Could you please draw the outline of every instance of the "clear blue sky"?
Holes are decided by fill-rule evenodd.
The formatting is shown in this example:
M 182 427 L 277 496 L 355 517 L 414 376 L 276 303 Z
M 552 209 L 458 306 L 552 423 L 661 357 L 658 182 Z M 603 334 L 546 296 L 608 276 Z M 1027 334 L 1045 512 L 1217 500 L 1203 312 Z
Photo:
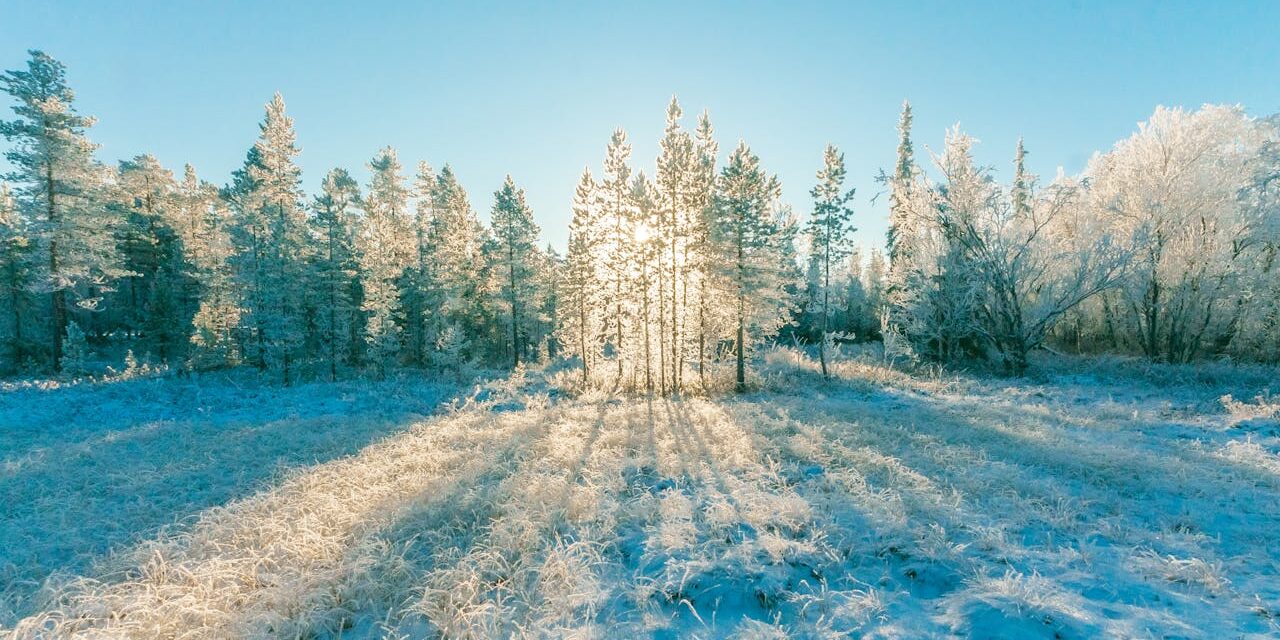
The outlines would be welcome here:
M 0 0 L 0 68 L 22 67 L 28 48 L 40 48 L 66 63 L 83 112 L 101 118 L 92 133 L 106 162 L 149 151 L 175 170 L 190 161 L 204 177 L 222 185 L 253 142 L 264 103 L 279 89 L 297 123 L 306 188 L 313 192 L 327 168 L 342 166 L 367 176 L 364 165 L 379 147 L 392 143 L 406 165 L 452 163 L 483 217 L 506 172 L 525 188 L 547 240 L 564 247 L 570 198 L 583 165 L 598 166 L 611 129 L 622 125 L 633 137 L 636 167 L 652 171 L 667 100 L 677 93 L 689 116 L 709 108 L 724 151 L 744 138 L 784 183 L 784 198 L 802 212 L 826 142 L 845 150 L 852 183 L 859 191 L 860 241 L 881 244 L 885 225 L 885 198 L 872 205 L 877 169 L 892 165 L 899 103 L 910 98 L 916 112 L 917 145 L 939 148 L 945 128 L 957 122 L 981 141 L 977 157 L 1005 175 L 1017 136 L 1026 136 L 1031 168 L 1050 178 L 1058 166 L 1078 172 L 1092 153 L 1127 135 L 1160 104 L 1194 107 L 1207 102 L 1240 103 L 1256 116 L 1280 110 L 1280 2 L 761 3 L 367 2 L 75 2 Z

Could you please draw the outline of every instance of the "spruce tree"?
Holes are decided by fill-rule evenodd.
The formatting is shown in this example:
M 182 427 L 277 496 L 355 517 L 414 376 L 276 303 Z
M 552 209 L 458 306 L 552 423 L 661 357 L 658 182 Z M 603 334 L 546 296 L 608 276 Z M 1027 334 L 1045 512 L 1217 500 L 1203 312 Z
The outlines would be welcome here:
M 898 258 L 905 248 L 899 244 L 899 238 L 907 231 L 911 224 L 908 200 L 908 192 L 912 187 L 917 171 L 914 159 L 914 148 L 911 136 L 913 117 L 910 103 L 904 100 L 898 126 L 899 140 L 895 165 L 892 175 L 888 177 L 890 192 L 890 218 L 887 239 L 888 256 L 891 270 L 895 261 L 903 262 Z

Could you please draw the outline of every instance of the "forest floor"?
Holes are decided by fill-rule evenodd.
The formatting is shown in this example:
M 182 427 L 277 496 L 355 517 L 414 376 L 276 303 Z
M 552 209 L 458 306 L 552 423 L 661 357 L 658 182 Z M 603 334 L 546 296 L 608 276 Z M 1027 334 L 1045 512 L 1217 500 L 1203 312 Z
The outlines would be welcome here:
M 68 386 L 15 384 L 0 388 L 0 636 L 29 637 L 638 637 L 1273 637 L 1280 632 L 1280 402 L 1277 369 L 1226 366 L 1160 367 L 1125 361 L 1072 359 L 1043 363 L 1030 378 L 1006 379 L 952 373 L 906 374 L 867 357 L 841 360 L 834 381 L 822 382 L 811 360 L 784 349 L 766 355 L 757 391 L 739 396 L 652 398 L 566 391 L 569 372 L 527 372 L 473 387 L 411 379 L 272 388 L 235 375 L 212 379 L 148 378 Z

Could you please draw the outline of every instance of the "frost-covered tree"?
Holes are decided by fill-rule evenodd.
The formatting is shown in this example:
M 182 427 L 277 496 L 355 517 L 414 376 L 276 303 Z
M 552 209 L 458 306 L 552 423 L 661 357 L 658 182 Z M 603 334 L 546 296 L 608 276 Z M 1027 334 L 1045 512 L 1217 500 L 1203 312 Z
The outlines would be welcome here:
M 592 369 L 599 358 L 601 315 L 603 296 L 599 247 L 601 242 L 596 185 L 589 169 L 584 169 L 574 194 L 564 277 L 564 307 L 559 330 L 561 341 L 577 354 L 581 364 L 584 383 L 590 380 Z
M 537 287 L 539 291 L 539 315 L 533 340 L 537 345 L 546 345 L 539 348 L 540 353 L 544 348 L 547 358 L 553 360 L 559 357 L 562 350 L 562 346 L 557 329 L 561 324 L 561 307 L 564 294 L 565 258 L 556 251 L 549 242 L 541 253 L 537 275 Z
M 916 355 L 943 362 L 953 362 L 980 355 L 977 321 L 977 310 L 983 290 L 971 253 L 958 238 L 963 229 L 972 225 L 982 211 L 998 194 L 988 176 L 972 160 L 972 138 L 954 128 L 948 132 L 943 153 L 934 157 L 934 164 L 945 179 L 934 189 L 917 180 L 902 192 L 902 224 L 895 242 L 898 250 L 896 267 L 891 261 L 890 295 L 891 305 L 890 318 L 895 332 L 900 332 L 910 341 Z
M 661 258 L 667 246 L 658 228 L 662 214 L 656 201 L 656 189 L 641 170 L 633 179 L 630 199 L 633 206 L 629 223 L 631 240 L 625 247 L 625 261 L 630 264 L 631 281 L 629 289 L 635 335 L 632 343 L 638 347 L 631 356 L 634 386 L 639 386 L 639 378 L 643 377 L 643 389 L 653 391 L 659 382 L 654 375 L 665 373 L 665 363 L 657 352 L 658 346 L 665 335 L 660 302 L 663 289 L 661 282 L 664 275 Z
M 394 321 L 400 298 L 398 285 L 404 273 L 416 260 L 415 236 L 409 210 L 409 190 L 394 149 L 386 146 L 369 164 L 371 178 L 364 201 L 365 215 L 359 229 L 356 243 L 363 295 L 362 308 L 366 315 L 365 336 L 369 346 L 369 356 L 375 368 L 381 373 L 396 360 L 401 350 L 400 328 Z
M 615 385 L 623 383 L 625 354 L 630 347 L 625 338 L 629 330 L 631 309 L 628 304 L 628 292 L 633 274 L 627 257 L 631 249 L 632 231 L 631 222 L 635 218 L 632 185 L 632 173 L 629 164 L 631 149 L 625 130 L 616 129 L 607 147 L 602 176 L 599 185 L 601 215 L 600 224 L 601 228 L 599 252 L 606 257 L 603 266 L 603 284 L 610 298 L 604 313 L 604 333 L 614 356 L 616 370 Z
M 358 214 L 361 200 L 358 184 L 345 169 L 333 169 L 325 177 L 321 191 L 312 204 L 311 226 L 316 248 L 313 258 L 318 300 L 317 329 L 318 347 L 326 363 L 330 380 L 337 379 L 340 364 L 354 364 L 360 352 L 357 345 L 362 324 L 360 290 L 358 278 L 360 263 L 358 259 L 356 233 L 359 226 Z
M 121 222 L 118 213 L 106 205 L 107 170 L 93 159 L 97 146 L 86 137 L 85 131 L 95 123 L 93 118 L 79 115 L 73 106 L 74 94 L 66 82 L 65 66 L 41 51 L 31 51 L 26 70 L 9 70 L 0 75 L 0 87 L 16 100 L 14 120 L 0 121 L 0 133 L 14 145 L 4 155 L 13 169 L 3 177 L 11 182 L 19 210 L 28 223 L 29 236 L 36 255 L 33 266 L 33 290 L 49 295 L 48 360 L 55 372 L 60 369 L 72 304 L 87 312 L 97 308 L 101 296 L 115 279 L 126 274 L 113 239 Z
M 1280 113 L 1257 122 L 1263 138 L 1249 183 L 1242 193 L 1242 203 L 1260 222 L 1255 230 L 1253 258 L 1246 263 L 1251 268 L 1243 275 L 1239 294 L 1233 311 L 1235 319 L 1227 350 L 1235 356 L 1271 362 L 1280 362 Z
M 119 321 L 111 328 L 142 339 L 135 346 L 155 355 L 163 362 L 184 358 L 190 332 L 190 323 L 198 305 L 192 266 L 187 259 L 185 245 L 177 227 L 185 221 L 180 219 L 177 184 L 171 173 L 149 154 L 121 162 L 115 192 L 125 220 L 118 233 L 119 250 L 129 275 L 119 284 L 111 314 Z
M 826 353 L 827 336 L 831 311 L 832 268 L 848 257 L 852 251 L 851 236 L 854 230 L 852 222 L 853 211 L 850 203 L 854 195 L 854 189 L 844 190 L 846 172 L 843 156 L 835 146 L 828 145 L 824 153 L 824 166 L 817 174 L 817 183 L 810 193 L 814 200 L 814 208 L 806 229 L 808 235 L 811 254 L 811 264 L 816 264 L 821 281 L 817 301 L 819 310 L 819 361 L 824 378 L 829 377 Z
M 494 193 L 494 202 L 491 214 L 491 224 L 497 251 L 489 257 L 495 273 L 502 281 L 500 297 L 509 321 L 509 333 L 513 366 L 519 366 L 534 329 L 538 290 L 536 278 L 541 257 L 537 250 L 537 239 L 540 231 L 534 222 L 532 211 L 526 202 L 524 190 L 517 188 L 511 176 L 507 176 L 503 186 Z
M 439 310 L 439 293 L 434 281 L 433 263 L 435 258 L 431 242 L 431 226 L 435 215 L 434 194 L 436 190 L 436 173 L 428 163 L 420 161 L 414 183 L 414 190 L 417 197 L 413 222 L 414 257 L 412 265 L 404 271 L 399 284 L 400 298 L 397 317 L 404 330 L 408 361 L 419 366 L 426 364 L 429 358 L 432 337 L 429 335 Z
M 708 348 L 718 324 L 717 320 L 725 315 L 713 305 L 712 293 L 719 284 L 718 274 L 714 268 L 716 256 L 711 240 L 710 221 L 713 215 L 714 193 L 716 188 L 718 148 L 709 114 L 705 110 L 700 116 L 695 135 L 694 161 L 687 204 L 690 215 L 689 241 L 685 259 L 687 280 L 681 292 L 682 299 L 681 308 L 685 310 L 686 320 L 684 326 L 693 325 L 696 329 L 696 348 L 700 382 L 706 387 L 705 373 L 707 368 Z M 687 301 L 691 291 L 694 298 L 692 305 Z
M 662 377 L 665 390 L 666 362 L 670 362 L 670 388 L 676 392 L 680 390 L 684 357 L 684 316 L 687 312 L 681 303 L 686 300 L 689 277 L 688 251 L 697 216 L 690 206 L 698 169 L 694 141 L 691 135 L 679 127 L 683 112 L 674 95 L 667 109 L 666 123 L 657 162 L 655 201 L 661 216 L 657 221 L 660 239 L 665 244 L 664 259 L 666 273 L 658 277 L 659 289 L 660 360 L 664 363 Z
M 1273 227 L 1263 210 L 1252 206 L 1242 197 L 1254 176 L 1264 131 L 1238 107 L 1208 106 L 1196 111 L 1159 107 L 1134 135 L 1091 162 L 1086 172 L 1091 181 L 1090 198 L 1101 230 L 1132 246 L 1131 268 L 1114 295 L 1108 297 L 1107 310 L 1120 325 L 1119 338 L 1153 359 L 1180 362 L 1226 350 L 1237 334 L 1246 276 L 1266 253 L 1266 230 Z
M 866 266 L 862 273 L 863 288 L 866 300 L 861 325 L 862 335 L 873 338 L 879 332 L 880 324 L 880 319 L 886 304 L 886 286 L 888 275 L 888 267 L 884 254 L 879 249 L 873 248 L 870 253 Z
M 91 366 L 89 361 L 90 357 L 87 336 L 75 321 L 70 321 L 67 326 L 64 341 L 65 349 L 61 364 L 61 373 L 68 378 L 75 378 L 92 374 Z
M 738 144 L 718 178 L 709 224 L 710 240 L 717 270 L 725 282 L 724 301 L 734 309 L 734 347 L 736 358 L 735 388 L 740 392 L 746 390 L 746 360 L 748 352 L 753 345 L 770 336 L 785 322 L 788 314 L 785 289 L 790 275 L 786 270 L 785 242 L 789 242 L 777 204 L 781 189 L 777 178 L 764 172 L 758 159 L 743 142 Z
M 914 158 L 914 148 L 911 136 L 913 117 L 910 103 L 904 100 L 898 126 L 899 140 L 895 165 L 891 175 L 882 177 L 888 184 L 890 190 L 889 203 L 890 217 L 886 243 L 888 250 L 890 269 L 896 260 L 907 250 L 908 245 L 898 243 L 900 236 L 909 234 L 914 222 L 911 207 L 911 191 L 915 188 L 918 171 Z
M 199 304 L 191 322 L 189 341 L 192 346 L 187 365 L 194 369 L 215 369 L 238 364 L 240 351 L 234 335 L 238 328 L 241 314 L 240 299 L 233 263 L 236 250 L 232 237 L 233 214 L 214 185 L 200 180 L 192 166 L 187 164 L 177 192 L 178 231 L 183 241 L 186 258 L 193 266 L 194 279 L 198 285 Z
M 240 325 L 251 362 L 260 367 L 280 373 L 287 384 L 291 381 L 303 352 L 306 320 L 303 300 L 309 284 L 307 276 L 308 226 L 301 198 L 300 171 L 294 160 L 298 153 L 292 119 L 286 115 L 283 97 L 278 92 L 267 106 L 259 139 L 248 153 L 244 167 L 236 172 L 232 183 L 224 192 L 235 212 L 236 270 L 246 317 Z
M 1007 373 L 1020 374 L 1026 369 L 1028 352 L 1041 345 L 1050 329 L 1065 314 L 1090 297 L 1111 286 L 1121 272 L 1129 254 L 1114 245 L 1108 235 L 1081 234 L 1069 216 L 1080 208 L 1079 185 L 1062 177 L 1042 194 L 1035 193 L 1036 178 L 1025 169 L 1025 149 L 1020 139 L 1016 152 L 1014 178 L 1006 198 L 983 171 L 955 163 L 944 164 L 944 171 L 958 171 L 961 175 L 945 174 L 948 186 L 968 181 L 989 184 L 965 215 L 955 215 L 956 207 L 943 208 L 943 223 L 953 243 L 967 255 L 966 264 L 981 284 L 974 326 L 985 344 Z
M 486 339 L 493 326 L 487 298 L 488 274 L 482 256 L 482 248 L 487 239 L 485 231 L 470 204 L 466 192 L 447 163 L 436 176 L 432 201 L 433 213 L 427 233 L 427 242 L 430 246 L 431 288 L 438 297 L 430 335 L 440 337 L 448 326 L 456 329 L 450 343 L 458 347 L 466 357 L 474 357 L 481 346 L 476 341 Z

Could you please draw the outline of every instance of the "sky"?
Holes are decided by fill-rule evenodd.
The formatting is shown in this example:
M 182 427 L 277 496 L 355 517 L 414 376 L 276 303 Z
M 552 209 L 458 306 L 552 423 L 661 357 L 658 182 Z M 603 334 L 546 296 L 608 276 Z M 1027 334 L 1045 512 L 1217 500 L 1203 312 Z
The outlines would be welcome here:
M 783 199 L 803 216 L 826 143 L 843 150 L 856 199 L 857 241 L 867 246 L 882 246 L 888 210 L 875 176 L 894 162 L 897 119 L 903 100 L 911 100 L 916 117 L 914 136 L 920 155 L 940 149 L 946 129 L 956 123 L 980 141 L 975 156 L 1007 179 L 1017 138 L 1025 137 L 1030 168 L 1050 180 L 1057 171 L 1081 172 L 1092 154 L 1127 136 L 1159 105 L 1194 107 L 1207 103 L 1241 104 L 1253 116 L 1280 112 L 1280 2 L 593 2 L 93 2 L 0 0 L 0 69 L 24 68 L 28 49 L 41 49 L 65 63 L 80 111 L 100 119 L 90 133 L 104 162 L 150 153 L 177 172 L 191 162 L 203 178 L 224 185 L 255 140 L 265 104 L 279 90 L 297 127 L 305 189 L 314 194 L 326 170 L 344 166 L 364 182 L 368 162 L 382 146 L 393 145 L 409 171 L 420 161 L 452 165 L 484 220 L 506 174 L 524 188 L 546 240 L 563 249 L 574 188 L 585 166 L 597 173 L 612 129 L 626 128 L 634 145 L 633 167 L 652 175 L 668 101 L 677 94 L 692 130 L 697 112 L 710 111 L 723 155 L 744 139 L 783 183 Z

